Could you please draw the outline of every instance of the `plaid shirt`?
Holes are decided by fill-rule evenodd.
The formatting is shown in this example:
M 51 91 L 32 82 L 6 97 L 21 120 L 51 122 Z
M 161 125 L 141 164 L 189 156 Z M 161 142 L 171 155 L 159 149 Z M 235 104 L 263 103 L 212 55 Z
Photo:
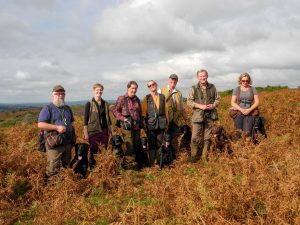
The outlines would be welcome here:
M 136 131 L 136 129 L 140 129 L 141 113 L 141 106 L 140 99 L 136 96 L 130 98 L 127 93 L 125 95 L 121 96 L 119 96 L 117 100 L 114 108 L 113 111 L 114 116 L 119 120 L 124 121 L 124 116 L 128 115 L 128 113 L 125 105 L 125 101 L 128 101 L 128 107 L 129 113 L 131 117 L 134 121 L 136 121 L 134 128 Z

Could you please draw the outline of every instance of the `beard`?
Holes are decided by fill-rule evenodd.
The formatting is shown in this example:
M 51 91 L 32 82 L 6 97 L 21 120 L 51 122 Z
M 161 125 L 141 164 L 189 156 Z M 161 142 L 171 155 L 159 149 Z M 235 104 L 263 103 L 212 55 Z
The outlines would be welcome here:
M 57 107 L 63 107 L 64 105 L 65 104 L 63 99 L 55 99 L 57 100 L 53 100 L 53 104 Z

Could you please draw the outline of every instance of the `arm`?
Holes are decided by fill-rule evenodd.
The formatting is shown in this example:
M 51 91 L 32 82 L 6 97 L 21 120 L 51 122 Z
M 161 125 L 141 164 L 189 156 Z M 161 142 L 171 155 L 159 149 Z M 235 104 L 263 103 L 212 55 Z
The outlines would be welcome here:
M 147 114 L 147 109 L 148 111 L 147 104 L 147 100 L 146 95 L 143 99 L 141 106 L 142 106 L 141 109 L 142 113 L 142 117 L 145 118 L 146 118 Z
M 199 109 L 204 110 L 208 109 L 207 105 L 200 104 L 196 102 L 195 101 L 195 93 L 196 95 L 194 88 L 192 87 L 189 92 L 188 98 L 187 100 L 188 106 L 190 106 L 193 110 L 195 109 Z
M 113 114 L 116 118 L 118 120 L 124 121 L 124 116 L 122 114 L 122 109 L 124 102 L 124 98 L 126 97 L 122 96 L 119 96 L 116 103 L 114 108 L 113 110 Z
M 45 122 L 38 122 L 38 128 L 48 131 L 57 131 L 58 133 L 62 133 L 66 132 L 66 127 L 61 125 L 56 125 Z
M 87 127 L 89 119 L 90 106 L 90 102 L 87 102 L 85 106 L 84 119 L 84 128 L 83 126 L 84 139 L 88 141 L 89 139 L 89 137 Z
M 237 97 L 236 95 L 232 95 L 231 100 L 231 106 L 238 110 L 242 112 L 245 110 L 242 108 L 236 103 Z
M 216 108 L 219 104 L 220 103 L 220 99 L 221 99 L 219 94 L 216 89 L 214 85 L 215 93 L 215 97 L 214 95 L 215 100 L 213 104 L 209 104 L 208 107 L 208 109 L 212 109 Z
M 254 109 L 258 107 L 259 103 L 259 99 L 258 95 L 254 95 L 254 101 L 250 108 L 244 110 L 243 114 L 245 115 L 249 115 Z

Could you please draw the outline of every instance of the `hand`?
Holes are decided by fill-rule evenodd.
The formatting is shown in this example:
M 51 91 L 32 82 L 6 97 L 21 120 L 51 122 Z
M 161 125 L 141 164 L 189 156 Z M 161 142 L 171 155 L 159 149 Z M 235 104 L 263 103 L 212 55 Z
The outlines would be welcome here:
M 56 131 L 61 134 L 61 133 L 65 133 L 66 131 L 66 127 L 61 125 L 57 125 L 56 127 Z
M 212 104 L 208 104 L 207 107 L 210 111 L 211 110 L 215 108 L 216 107 Z
M 84 134 L 84 139 L 87 141 L 89 141 L 89 137 L 88 134 Z
M 197 107 L 202 110 L 207 110 L 208 109 L 207 105 L 197 104 Z
M 251 111 L 248 109 L 243 109 L 242 112 L 243 115 L 248 115 Z

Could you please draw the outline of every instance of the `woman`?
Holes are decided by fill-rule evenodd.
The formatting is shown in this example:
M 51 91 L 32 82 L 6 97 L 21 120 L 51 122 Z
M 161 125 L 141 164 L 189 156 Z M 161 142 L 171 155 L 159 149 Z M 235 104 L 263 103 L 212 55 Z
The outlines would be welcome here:
M 252 136 L 253 120 L 253 113 L 257 108 L 259 104 L 259 100 L 256 89 L 251 86 L 252 82 L 250 75 L 247 73 L 242 73 L 239 77 L 238 82 L 239 86 L 234 89 L 231 100 L 231 106 L 240 111 L 234 119 L 234 123 L 236 130 L 236 137 L 237 139 L 241 138 L 241 131 L 247 136 Z
M 118 97 L 116 104 L 113 110 L 113 113 L 117 120 L 120 121 L 122 134 L 124 138 L 124 141 L 126 145 L 126 150 L 125 154 L 126 158 L 125 163 L 131 163 L 135 161 L 136 151 L 138 147 L 138 144 L 140 140 L 140 131 L 142 123 L 141 110 L 141 106 L 140 99 L 136 96 L 138 85 L 135 81 L 130 81 L 127 85 L 127 92 L 123 95 Z
M 103 84 L 95 83 L 93 87 L 94 96 L 91 101 L 88 101 L 85 106 L 84 121 L 84 139 L 89 142 L 91 151 L 89 160 L 89 164 L 90 168 L 94 168 L 95 164 L 94 154 L 98 153 L 98 145 L 101 144 L 107 148 L 109 135 L 111 132 L 111 120 L 109 114 L 109 105 L 106 101 L 102 99 L 102 95 L 104 88 Z
M 162 144 L 164 134 L 166 129 L 168 125 L 168 111 L 165 96 L 157 92 L 157 84 L 154 80 L 150 80 L 146 83 L 150 91 L 150 94 L 146 95 L 143 100 L 142 105 L 142 114 L 146 122 L 147 134 L 149 145 L 149 156 L 150 166 L 154 166 L 155 161 L 158 157 L 158 150 Z

